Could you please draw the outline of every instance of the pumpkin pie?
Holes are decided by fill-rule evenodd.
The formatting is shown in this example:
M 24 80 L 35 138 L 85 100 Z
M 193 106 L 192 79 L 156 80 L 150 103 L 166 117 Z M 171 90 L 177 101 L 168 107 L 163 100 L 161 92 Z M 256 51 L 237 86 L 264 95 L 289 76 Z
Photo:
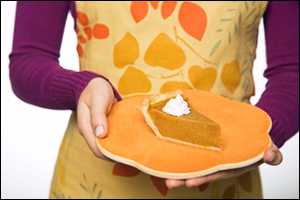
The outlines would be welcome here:
M 214 150 L 221 150 L 222 148 L 221 130 L 220 125 L 211 119 L 204 115 L 199 112 L 189 105 L 190 109 L 190 113 L 179 116 L 171 115 L 163 111 L 163 108 L 168 101 L 172 98 L 179 94 L 181 95 L 183 93 L 179 90 L 176 91 L 152 96 L 145 99 L 142 104 L 141 110 L 144 116 L 146 122 L 150 127 L 153 131 L 159 138 L 191 146 L 204 148 Z M 184 100 L 189 104 L 187 98 L 183 97 Z

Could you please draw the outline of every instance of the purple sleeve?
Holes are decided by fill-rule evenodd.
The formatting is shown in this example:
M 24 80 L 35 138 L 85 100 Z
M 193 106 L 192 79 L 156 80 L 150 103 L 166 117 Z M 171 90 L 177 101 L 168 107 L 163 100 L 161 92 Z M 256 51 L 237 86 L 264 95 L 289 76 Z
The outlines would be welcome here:
M 279 148 L 291 137 L 298 131 L 299 127 L 299 4 L 296 0 L 295 2 L 270 2 L 264 17 L 265 32 L 266 40 L 266 48 L 267 62 L 268 66 L 263 75 L 268 79 L 265 90 L 257 104 L 257 106 L 266 111 L 272 117 L 273 126 L 270 134 L 273 141 Z
M 58 2 L 36 1 L 28 2 L 17 2 L 13 47 L 10 57 L 10 77 L 13 90 L 16 95 L 21 99 L 29 103 L 39 106 L 54 109 L 70 109 L 75 110 L 79 96 L 90 80 L 96 77 L 101 77 L 107 79 L 98 74 L 86 71 L 77 72 L 65 69 L 60 66 L 58 61 L 60 48 L 66 19 L 70 6 L 70 2 L 66 1 Z M 120 97 L 114 88 L 115 96 L 119 101 Z

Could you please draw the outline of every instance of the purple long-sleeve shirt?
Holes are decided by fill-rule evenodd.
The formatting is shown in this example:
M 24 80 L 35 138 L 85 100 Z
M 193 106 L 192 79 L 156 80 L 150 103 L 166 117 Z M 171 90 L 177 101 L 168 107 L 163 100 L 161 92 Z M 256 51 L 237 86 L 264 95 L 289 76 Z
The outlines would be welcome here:
M 66 18 L 69 10 L 75 19 L 74 5 L 73 1 L 53 2 L 42 1 L 44 2 L 18 2 L 17 6 L 13 47 L 10 57 L 10 77 L 13 90 L 18 97 L 25 101 L 38 106 L 54 109 L 76 109 L 77 102 L 82 91 L 91 80 L 96 77 L 101 77 L 106 78 L 98 74 L 86 71 L 79 72 L 65 69 L 59 65 L 58 59 Z M 268 80 L 266 88 L 257 105 L 271 116 L 273 124 L 270 134 L 273 141 L 276 145 L 280 147 L 291 137 L 298 131 L 299 125 L 299 55 L 299 2 L 270 2 L 264 16 L 264 20 L 266 40 L 267 62 L 268 65 L 264 75 Z M 115 88 L 114 92 L 117 99 L 122 99 Z

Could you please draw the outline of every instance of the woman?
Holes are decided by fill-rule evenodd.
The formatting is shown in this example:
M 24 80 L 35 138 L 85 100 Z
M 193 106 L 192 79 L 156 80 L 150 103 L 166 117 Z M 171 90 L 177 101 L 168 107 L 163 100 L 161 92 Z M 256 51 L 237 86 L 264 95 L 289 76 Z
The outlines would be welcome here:
M 96 137 L 105 137 L 108 131 L 106 115 L 115 102 L 131 95 L 163 92 L 181 88 L 192 88 L 204 90 L 236 100 L 247 102 L 254 93 L 254 85 L 251 72 L 255 54 L 258 27 L 260 19 L 264 18 L 268 67 L 264 74 L 268 81 L 267 86 L 257 105 L 271 116 L 273 125 L 270 135 L 274 143 L 265 153 L 263 162 L 272 165 L 281 164 L 282 156 L 278 148 L 298 131 L 298 82 L 298 73 L 299 33 L 298 24 L 299 2 L 160 2 L 156 1 L 126 2 L 65 2 L 18 2 L 17 7 L 13 48 L 10 58 L 10 77 L 15 94 L 25 101 L 38 106 L 54 109 L 70 109 L 74 111 L 72 115 L 60 149 L 50 192 L 50 198 L 86 197 L 95 198 L 131 197 L 204 198 L 258 198 L 262 196 L 259 173 L 257 167 L 261 162 L 245 168 L 220 172 L 205 177 L 186 180 L 166 180 L 144 174 L 130 167 L 107 160 L 96 147 L 95 142 Z M 59 65 L 58 58 L 66 17 L 70 10 L 75 22 L 75 29 L 78 39 L 77 49 L 80 61 L 80 72 L 66 70 Z

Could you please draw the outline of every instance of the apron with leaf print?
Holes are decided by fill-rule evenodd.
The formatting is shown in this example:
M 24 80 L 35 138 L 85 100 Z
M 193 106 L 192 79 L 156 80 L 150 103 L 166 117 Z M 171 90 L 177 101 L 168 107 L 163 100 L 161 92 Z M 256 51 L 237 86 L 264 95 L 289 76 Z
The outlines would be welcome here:
M 92 71 L 106 76 L 117 89 L 123 98 L 139 94 L 153 94 L 183 88 L 193 88 L 207 91 L 232 99 L 249 103 L 249 99 L 254 93 L 254 87 L 252 75 L 252 69 L 257 42 L 258 26 L 261 18 L 267 6 L 267 2 L 256 1 L 228 2 L 182 1 L 134 1 L 110 2 L 100 1 L 96 2 L 78 1 L 76 5 L 76 19 L 78 42 L 77 49 L 80 60 L 80 69 Z M 191 189 L 183 187 L 170 190 L 165 186 L 163 179 L 145 174 L 131 167 L 121 164 L 102 160 L 95 157 L 78 131 L 75 114 L 72 115 L 60 149 L 50 193 L 51 198 L 175 198 L 262 198 L 262 192 L 259 174 L 258 170 L 254 170 L 239 177 L 217 181 Z

